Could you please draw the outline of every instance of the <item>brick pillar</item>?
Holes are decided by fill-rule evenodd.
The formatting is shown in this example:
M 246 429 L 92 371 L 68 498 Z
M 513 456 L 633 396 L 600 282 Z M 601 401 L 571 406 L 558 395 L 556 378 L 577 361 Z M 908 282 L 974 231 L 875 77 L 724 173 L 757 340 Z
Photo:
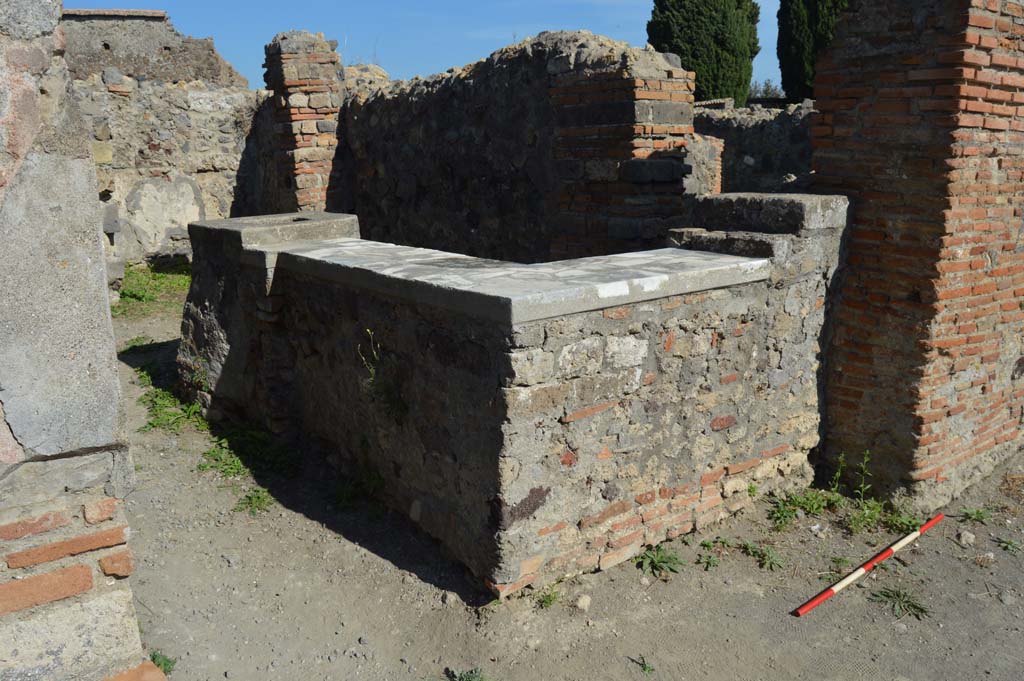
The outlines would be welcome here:
M 554 77 L 549 93 L 555 113 L 557 145 L 554 153 L 562 177 L 556 212 L 559 228 L 552 247 L 552 257 L 579 257 L 646 248 L 664 236 L 665 219 L 677 217 L 683 210 L 684 181 L 692 172 L 693 112 L 694 73 L 676 68 L 657 68 L 657 64 L 642 64 L 608 73 L 572 72 Z M 705 145 L 702 156 L 715 148 Z
M 848 260 L 834 316 L 835 332 L 828 360 L 827 447 L 832 456 L 844 451 L 849 459 L 871 449 L 878 489 L 889 492 L 907 488 L 919 508 L 939 506 L 1019 449 L 1024 387 L 1024 255 L 1021 251 L 1024 153 L 1024 3 L 1006 0 L 852 0 L 832 46 L 819 60 L 816 94 L 820 116 L 813 130 L 816 190 L 849 195 L 854 213 L 848 236 Z
M 336 136 L 338 113 L 342 98 L 342 81 L 339 75 L 340 57 L 335 51 L 338 42 L 325 40 L 323 35 L 299 31 L 292 31 L 277 35 L 265 49 L 265 82 L 274 93 L 276 137 L 277 171 L 282 177 L 282 193 L 276 202 L 280 211 L 321 211 L 325 208 L 328 183 L 337 144 Z

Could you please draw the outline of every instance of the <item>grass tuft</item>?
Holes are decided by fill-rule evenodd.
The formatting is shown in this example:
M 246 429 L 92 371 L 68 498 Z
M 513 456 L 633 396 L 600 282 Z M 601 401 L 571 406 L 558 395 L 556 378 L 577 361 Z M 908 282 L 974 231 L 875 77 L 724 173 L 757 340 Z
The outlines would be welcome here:
M 465 672 L 457 672 L 449 669 L 445 671 L 445 678 L 449 681 L 490 681 L 490 677 L 489 679 L 480 668 L 475 668 Z
M 268 510 L 273 504 L 275 500 L 268 490 L 258 486 L 251 489 L 244 495 L 240 498 L 233 510 L 237 512 L 248 512 L 252 517 Z
M 539 609 L 547 609 L 555 605 L 561 599 L 561 594 L 553 584 L 544 589 L 540 593 L 536 598 L 536 603 Z
M 898 619 L 910 615 L 919 620 L 930 615 L 930 611 L 911 592 L 895 587 L 888 587 L 873 593 L 868 597 L 872 601 L 889 606 L 893 613 Z
M 153 650 L 150 655 L 150 659 L 166 676 L 172 673 L 177 663 L 177 659 L 169 657 L 158 650 Z
M 991 519 L 992 513 L 988 509 L 982 508 L 974 508 L 966 507 L 961 509 L 960 518 L 962 522 L 971 522 L 981 524 L 986 524 L 987 521 Z
M 111 306 L 111 314 L 115 317 L 141 317 L 163 309 L 173 309 L 182 303 L 191 283 L 190 267 L 186 264 L 159 268 L 148 265 L 140 265 L 127 269 L 120 290 L 120 301 Z
M 996 538 L 996 543 L 999 548 L 1013 555 L 1020 554 L 1024 549 L 1024 545 L 1020 542 L 1008 539 L 1000 538 Z

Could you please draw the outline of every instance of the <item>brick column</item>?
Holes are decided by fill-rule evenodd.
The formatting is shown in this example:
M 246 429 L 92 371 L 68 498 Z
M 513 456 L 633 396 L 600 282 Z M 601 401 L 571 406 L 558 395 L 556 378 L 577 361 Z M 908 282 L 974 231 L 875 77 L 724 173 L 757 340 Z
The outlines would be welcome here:
M 292 31 L 277 35 L 265 49 L 265 82 L 274 93 L 276 137 L 277 170 L 282 176 L 282 192 L 277 203 L 280 211 L 321 211 L 325 209 L 328 184 L 337 143 L 337 119 L 342 97 L 342 81 L 339 75 L 340 57 L 335 51 L 338 42 L 325 40 L 323 35 L 299 31 Z
M 835 333 L 829 357 L 827 445 L 832 456 L 844 451 L 849 459 L 871 449 L 878 489 L 892 493 L 905 486 L 919 508 L 939 506 L 1019 449 L 1024 387 L 1024 253 L 1019 252 L 1024 194 L 1024 56 L 1019 39 L 1024 32 L 1024 3 L 1007 0 L 854 0 L 838 29 L 835 43 L 819 60 L 816 93 L 820 117 L 813 131 L 817 190 L 850 195 L 853 208 L 845 279 L 835 311 Z
M 556 212 L 559 229 L 552 245 L 552 257 L 579 257 L 646 248 L 664 235 L 664 220 L 678 216 L 683 210 L 684 181 L 693 171 L 693 147 L 699 141 L 693 130 L 694 73 L 681 69 L 657 69 L 652 65 L 641 65 L 608 73 L 573 72 L 555 77 L 549 90 L 555 112 L 557 145 L 554 154 L 562 177 Z M 702 145 L 702 151 L 713 150 L 712 146 Z

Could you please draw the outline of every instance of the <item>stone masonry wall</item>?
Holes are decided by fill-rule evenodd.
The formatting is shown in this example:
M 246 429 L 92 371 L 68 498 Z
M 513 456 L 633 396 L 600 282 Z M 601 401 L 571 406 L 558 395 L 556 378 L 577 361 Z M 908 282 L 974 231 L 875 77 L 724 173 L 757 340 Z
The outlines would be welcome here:
M 906 487 L 916 506 L 935 507 L 946 502 L 1001 461 L 1020 452 L 1024 396 L 1024 347 L 1022 343 L 1024 268 L 1020 246 L 1024 196 L 1024 3 L 1007 0 L 930 0 L 913 4 L 892 0 L 855 0 L 839 26 L 835 43 L 819 60 L 816 92 L 821 115 L 814 128 L 816 188 L 849 194 L 853 207 L 848 266 L 841 289 L 828 388 L 828 451 L 852 456 L 870 449 L 880 485 L 890 492 Z
M 211 43 L 180 36 L 163 15 L 105 10 L 68 10 L 61 19 L 69 40 L 68 56 L 75 79 L 74 94 L 87 121 L 99 183 L 97 191 L 104 206 L 103 223 L 108 242 L 110 279 L 119 279 L 125 261 L 130 264 L 157 257 L 189 254 L 186 225 L 194 220 L 219 218 L 258 210 L 261 181 L 259 159 L 270 142 L 253 131 L 254 120 L 268 93 L 247 90 L 246 83 L 216 52 Z
M 722 159 L 722 192 L 804 192 L 810 185 L 811 158 L 812 154 L 810 133 L 813 105 L 810 101 L 800 105 L 792 104 L 783 109 L 773 109 L 758 107 L 734 109 L 729 99 L 724 106 L 712 108 L 696 108 L 694 118 L 695 131 L 701 135 L 717 138 L 725 144 Z
M 328 198 L 329 209 L 357 212 L 366 235 L 374 239 L 520 262 L 532 262 L 646 248 L 664 238 L 667 220 L 683 210 L 683 194 L 716 190 L 719 149 L 692 135 L 692 74 L 680 68 L 674 57 L 638 49 L 585 32 L 545 33 L 494 53 L 486 60 L 425 79 L 414 79 L 347 101 L 340 116 L 340 143 Z M 699 163 L 712 166 L 711 172 L 697 172 Z
M 134 481 L 134 471 L 123 435 L 114 341 L 107 296 L 96 182 L 83 121 L 73 101 L 58 22 L 62 3 L 51 0 L 10 0 L 0 7 L 0 194 L 0 285 L 5 301 L 0 307 L 0 679 L 62 679 L 92 681 L 130 670 L 162 679 L 162 674 L 143 658 L 129 580 L 134 565 L 122 501 Z
M 179 363 L 183 381 L 201 372 L 210 391 L 199 395 L 213 416 L 255 421 L 281 435 L 309 443 L 350 476 L 377 476 L 383 500 L 436 537 L 499 596 L 572 573 L 608 567 L 637 553 L 642 547 L 706 525 L 749 505 L 748 486 L 753 481 L 764 491 L 798 488 L 812 479 L 807 457 L 820 440 L 819 361 L 828 290 L 837 261 L 847 203 L 836 197 L 722 196 L 697 200 L 693 219 L 717 226 L 717 232 L 694 228 L 673 233 L 676 245 L 706 252 L 772 259 L 768 279 L 672 297 L 647 296 L 642 302 L 614 306 L 572 301 L 586 310 L 509 325 L 493 319 L 498 302 L 481 301 L 484 315 L 448 307 L 452 295 L 438 288 L 434 302 L 407 299 L 402 280 L 389 280 L 389 271 L 411 262 L 435 263 L 458 274 L 504 268 L 506 264 L 420 250 L 349 270 L 334 263 L 331 250 L 359 240 L 316 242 L 317 220 L 280 228 L 268 242 L 262 225 L 245 220 L 192 226 L 197 275 L 186 307 Z M 595 264 L 579 259 L 563 266 L 584 271 Z M 633 285 L 598 286 L 603 297 Z
M 61 14 L 67 45 L 65 57 L 74 80 L 85 80 L 107 68 L 113 68 L 137 80 L 147 79 L 169 82 L 203 81 L 214 87 L 247 87 L 248 83 L 235 69 L 216 52 L 212 39 L 197 39 L 177 33 L 165 12 L 149 10 L 67 9 Z

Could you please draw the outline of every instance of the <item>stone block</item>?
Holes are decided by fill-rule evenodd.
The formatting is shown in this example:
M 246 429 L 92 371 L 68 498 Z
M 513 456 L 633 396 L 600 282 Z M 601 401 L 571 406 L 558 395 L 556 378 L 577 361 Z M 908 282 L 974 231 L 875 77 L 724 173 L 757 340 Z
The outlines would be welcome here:
M 141 645 L 131 591 L 124 587 L 86 596 L 80 600 L 62 602 L 59 607 L 42 607 L 23 613 L 20 617 L 0 620 L 0 637 L 9 652 L 0 659 L 0 677 L 13 680 L 74 678 L 79 679 L 102 679 L 138 665 L 141 661 Z

